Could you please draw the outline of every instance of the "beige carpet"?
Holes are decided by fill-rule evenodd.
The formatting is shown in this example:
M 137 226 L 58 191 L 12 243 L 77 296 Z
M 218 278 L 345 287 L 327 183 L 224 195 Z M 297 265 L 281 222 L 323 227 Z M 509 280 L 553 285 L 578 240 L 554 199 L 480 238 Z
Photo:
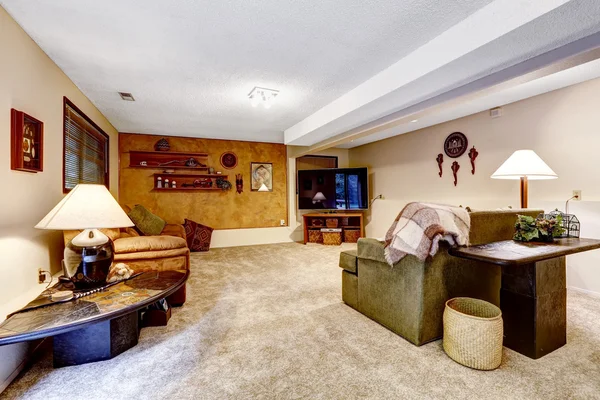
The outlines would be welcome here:
M 536 361 L 505 349 L 502 367 L 492 372 L 475 371 L 458 365 L 446 356 L 439 341 L 420 347 L 416 347 L 343 304 L 340 297 L 340 269 L 336 266 L 340 248 L 315 245 L 282 244 L 212 250 L 206 254 L 193 254 L 193 269 L 188 288 L 188 301 L 182 309 L 176 309 L 168 326 L 163 328 L 147 328 L 142 331 L 139 345 L 110 361 L 57 369 L 51 367 L 51 355 L 48 351 L 2 393 L 2 398 L 57 399 L 343 399 L 363 398 L 384 399 L 579 399 L 600 398 L 600 299 L 571 292 L 568 299 L 568 345 Z

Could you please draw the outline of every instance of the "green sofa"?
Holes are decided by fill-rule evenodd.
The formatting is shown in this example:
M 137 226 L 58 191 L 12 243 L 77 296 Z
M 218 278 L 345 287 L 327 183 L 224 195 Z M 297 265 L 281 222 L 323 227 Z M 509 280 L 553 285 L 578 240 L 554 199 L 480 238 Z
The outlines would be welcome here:
M 442 319 L 445 303 L 450 298 L 463 296 L 482 299 L 499 306 L 501 279 L 501 267 L 458 258 L 448 255 L 449 244 L 440 241 L 439 253 L 423 262 L 411 255 L 407 256 L 393 267 L 386 263 L 384 256 L 384 244 L 378 240 L 367 238 L 359 239 L 356 250 L 342 252 L 340 256 L 340 265 L 342 269 L 342 299 L 348 305 L 401 336 L 416 345 L 421 345 L 442 337 L 443 330 Z M 476 211 L 470 213 L 471 223 L 469 239 L 471 245 L 478 245 L 512 238 L 517 214 L 536 216 L 543 210 L 521 209 L 504 211 Z

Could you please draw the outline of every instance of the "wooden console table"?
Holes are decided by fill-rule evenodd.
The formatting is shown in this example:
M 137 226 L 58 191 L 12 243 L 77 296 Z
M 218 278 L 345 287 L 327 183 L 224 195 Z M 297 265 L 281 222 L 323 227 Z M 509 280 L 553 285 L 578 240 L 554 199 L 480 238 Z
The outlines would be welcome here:
M 454 256 L 502 266 L 502 281 L 500 302 L 504 323 L 504 345 L 535 360 L 561 347 L 566 344 L 566 255 L 600 248 L 600 240 L 590 239 L 567 238 L 556 240 L 552 243 L 526 243 L 509 240 L 469 247 L 450 248 L 450 254 Z
M 360 230 L 360 237 L 364 237 L 364 232 L 363 213 L 310 213 L 303 215 L 304 244 L 308 243 L 309 239 L 309 230 L 316 229 L 326 228 L 324 221 L 327 219 L 338 219 L 338 227 L 342 229 L 342 234 L 346 230 Z M 313 222 L 313 220 L 318 220 L 323 221 L 322 226 L 316 226 Z

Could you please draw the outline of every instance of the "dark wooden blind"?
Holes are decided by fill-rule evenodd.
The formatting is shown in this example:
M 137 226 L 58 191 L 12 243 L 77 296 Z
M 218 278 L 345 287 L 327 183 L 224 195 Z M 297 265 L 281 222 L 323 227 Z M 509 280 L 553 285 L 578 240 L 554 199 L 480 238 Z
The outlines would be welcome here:
M 109 179 L 108 169 L 109 155 L 108 145 L 109 143 L 108 136 L 84 114 L 65 97 L 64 108 L 64 192 L 68 192 L 80 183 L 103 184 L 108 187 Z

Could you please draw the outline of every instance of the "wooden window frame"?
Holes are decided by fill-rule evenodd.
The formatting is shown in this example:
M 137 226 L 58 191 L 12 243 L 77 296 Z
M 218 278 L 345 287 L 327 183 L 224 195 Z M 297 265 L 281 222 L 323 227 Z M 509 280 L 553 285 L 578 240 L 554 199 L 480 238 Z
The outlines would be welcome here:
M 62 125 L 63 133 L 63 168 L 62 181 L 63 193 L 69 193 L 71 189 L 66 188 L 66 141 L 67 137 L 65 129 L 67 118 L 67 106 L 71 107 L 75 111 L 88 123 L 99 132 L 106 141 L 106 151 L 105 158 L 106 162 L 105 175 L 105 186 L 110 189 L 110 136 L 105 132 L 84 113 L 71 101 L 65 96 L 63 98 L 63 127 Z

